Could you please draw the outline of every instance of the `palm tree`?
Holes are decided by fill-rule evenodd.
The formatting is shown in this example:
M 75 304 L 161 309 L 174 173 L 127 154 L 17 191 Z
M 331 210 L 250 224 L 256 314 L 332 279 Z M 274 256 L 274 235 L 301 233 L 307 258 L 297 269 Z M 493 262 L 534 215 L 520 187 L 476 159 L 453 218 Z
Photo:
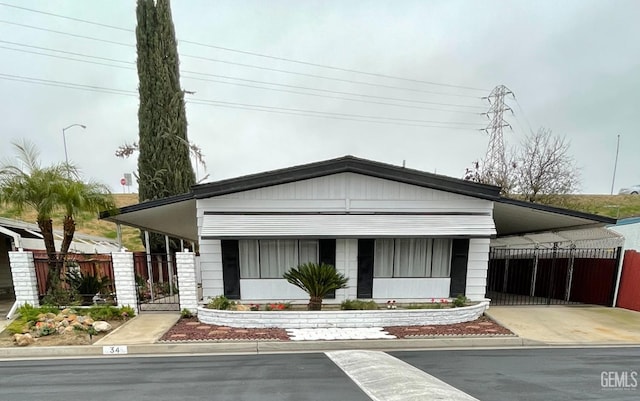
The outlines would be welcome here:
M 53 288 L 57 283 L 75 232 L 75 217 L 82 213 L 93 212 L 114 207 L 113 198 L 105 186 L 95 183 L 85 183 L 80 180 L 78 168 L 70 164 L 60 163 L 43 168 L 39 161 L 39 152 L 33 144 L 27 141 L 15 144 L 17 165 L 8 160 L 0 164 L 0 203 L 11 207 L 20 213 L 26 209 L 35 210 L 37 214 L 36 221 L 42 234 L 47 255 L 49 270 L 47 285 L 49 289 Z M 63 237 L 60 253 L 56 253 L 52 217 L 58 211 L 64 212 Z
M 310 310 L 321 310 L 322 306 L 322 301 L 325 296 L 334 290 L 346 288 L 348 280 L 342 273 L 338 273 L 333 265 L 325 264 L 308 263 L 303 264 L 284 273 L 283 277 L 290 283 L 300 288 L 309 294 L 310 298 L 307 309 Z

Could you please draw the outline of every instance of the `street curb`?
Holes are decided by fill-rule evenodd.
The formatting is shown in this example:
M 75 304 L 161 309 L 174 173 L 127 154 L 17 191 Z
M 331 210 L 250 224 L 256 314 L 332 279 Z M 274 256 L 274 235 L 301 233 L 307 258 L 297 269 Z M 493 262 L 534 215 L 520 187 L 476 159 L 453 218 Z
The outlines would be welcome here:
M 397 339 L 393 340 L 346 340 L 324 341 L 293 341 L 271 342 L 263 341 L 223 342 L 175 343 L 162 343 L 127 345 L 127 355 L 192 354 L 257 354 L 297 352 L 324 352 L 329 351 L 359 349 L 387 351 L 450 348 L 493 348 L 548 345 L 516 337 L 505 337 L 479 338 L 468 337 L 464 338 Z M 102 346 L 90 345 L 86 346 L 0 348 L 0 359 L 17 358 L 80 357 L 117 357 L 123 355 L 104 355 Z

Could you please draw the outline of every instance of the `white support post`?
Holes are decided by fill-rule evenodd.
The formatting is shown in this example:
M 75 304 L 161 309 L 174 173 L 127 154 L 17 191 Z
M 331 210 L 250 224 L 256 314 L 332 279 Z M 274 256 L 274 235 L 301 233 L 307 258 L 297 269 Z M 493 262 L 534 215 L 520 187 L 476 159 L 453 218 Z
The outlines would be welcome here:
M 128 306 L 134 309 L 137 315 L 139 313 L 134 268 L 134 262 L 133 253 L 124 251 L 112 253 L 112 258 L 118 307 Z
M 10 265 L 14 287 L 16 301 L 16 305 L 20 306 L 28 303 L 35 307 L 39 306 L 38 284 L 35 269 L 34 257 L 32 252 L 14 251 L 9 252 Z
M 191 252 L 180 252 L 176 254 L 176 266 L 178 278 L 179 295 L 180 303 L 180 309 L 186 309 L 195 314 L 197 313 L 198 301 L 198 292 L 196 278 L 196 266 L 195 253 Z

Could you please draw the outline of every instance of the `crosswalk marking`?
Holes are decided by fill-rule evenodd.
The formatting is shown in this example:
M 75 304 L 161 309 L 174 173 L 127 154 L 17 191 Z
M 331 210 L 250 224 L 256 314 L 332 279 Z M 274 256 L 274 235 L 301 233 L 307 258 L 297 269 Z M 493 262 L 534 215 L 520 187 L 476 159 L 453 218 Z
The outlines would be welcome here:
M 407 363 L 380 351 L 350 350 L 326 352 L 325 354 L 353 380 L 373 401 L 416 401 L 437 400 L 460 401 L 478 401 L 477 399 Z

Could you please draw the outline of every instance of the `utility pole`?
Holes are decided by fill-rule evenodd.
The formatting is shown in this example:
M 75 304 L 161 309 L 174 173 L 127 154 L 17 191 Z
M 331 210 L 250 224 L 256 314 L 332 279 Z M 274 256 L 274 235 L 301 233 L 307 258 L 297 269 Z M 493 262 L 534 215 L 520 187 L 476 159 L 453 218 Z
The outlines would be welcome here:
M 489 95 L 483 98 L 488 100 L 490 107 L 485 115 L 491 120 L 488 126 L 484 129 L 490 136 L 484 162 L 483 171 L 493 184 L 501 185 L 505 184 L 507 172 L 506 171 L 505 148 L 503 134 L 503 128 L 512 126 L 504 119 L 504 112 L 509 111 L 513 112 L 511 108 L 505 104 L 505 97 L 508 95 L 513 95 L 513 92 L 504 85 L 498 85 L 493 89 Z
M 614 165 L 613 175 L 610 194 L 613 195 L 617 166 L 619 150 L 620 140 L 620 134 L 618 134 L 617 137 L 617 143 L 615 160 Z

